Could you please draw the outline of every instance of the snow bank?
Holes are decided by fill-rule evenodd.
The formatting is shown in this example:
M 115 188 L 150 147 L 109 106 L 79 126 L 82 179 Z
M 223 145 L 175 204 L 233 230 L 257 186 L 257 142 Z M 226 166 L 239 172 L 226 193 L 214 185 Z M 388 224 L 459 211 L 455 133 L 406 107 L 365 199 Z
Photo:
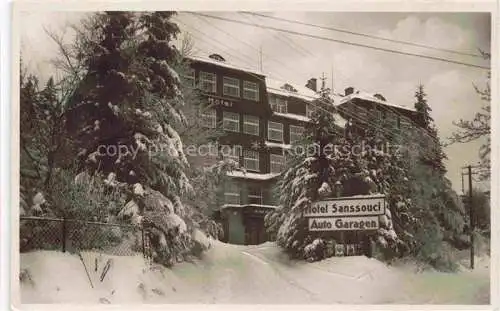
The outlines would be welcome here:
M 98 303 L 98 294 L 90 290 L 90 285 L 83 266 L 79 258 L 76 256 L 66 253 L 47 251 L 41 251 L 21 254 L 21 295 L 22 303 Z
M 195 229 L 193 232 L 192 236 L 193 240 L 199 243 L 204 249 L 208 249 L 211 247 L 212 243 L 212 239 L 211 239 L 203 232 L 201 230 Z
M 231 245 L 207 238 L 201 231 L 194 234 L 196 240 L 210 248 L 203 257 L 203 261 L 197 261 L 193 263 L 181 263 L 170 269 L 155 264 L 149 265 L 140 253 L 134 256 L 112 256 L 94 252 L 81 252 L 81 259 L 78 254 L 63 253 L 56 251 L 39 251 L 21 254 L 21 303 L 74 303 L 89 304 L 110 303 L 115 304 L 158 303 L 209 303 L 213 298 L 212 289 L 208 290 L 206 286 L 211 284 L 221 274 L 217 274 L 230 266 L 238 266 L 236 258 L 242 257 L 241 252 L 247 246 Z M 202 278 L 210 278 L 209 283 L 201 282 Z
M 211 239 L 211 247 L 200 259 L 192 263 L 181 263 L 170 269 L 146 263 L 140 254 L 126 257 L 109 256 L 93 252 L 83 252 L 81 260 L 78 255 L 51 251 L 40 251 L 21 254 L 21 293 L 22 303 L 140 304 L 206 303 L 295 304 L 330 304 L 334 303 L 365 304 L 397 303 L 420 304 L 434 303 L 463 304 L 489 303 L 489 258 L 477 258 L 475 270 L 456 273 L 441 273 L 434 271 L 417 273 L 405 266 L 388 266 L 377 260 L 361 256 L 335 257 L 312 263 L 291 260 L 272 242 L 257 246 L 230 245 Z M 198 241 L 205 238 L 196 233 Z

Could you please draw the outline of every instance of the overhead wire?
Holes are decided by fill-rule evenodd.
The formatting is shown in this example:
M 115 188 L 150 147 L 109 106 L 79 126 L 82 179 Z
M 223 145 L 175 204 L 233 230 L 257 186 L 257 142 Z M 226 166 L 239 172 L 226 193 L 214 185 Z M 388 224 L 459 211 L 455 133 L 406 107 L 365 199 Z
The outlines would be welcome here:
M 298 44 L 292 40 L 290 39 L 284 34 L 281 36 L 277 35 L 271 30 L 266 29 L 266 31 L 270 33 L 273 37 L 289 46 L 290 48 L 296 51 L 303 56 L 307 56 L 307 50 L 306 50 Z M 255 24 L 257 23 L 252 22 L 251 17 L 244 16 L 244 12 L 238 12 L 241 16 L 250 22 L 251 22 Z
M 215 47 L 216 47 L 212 42 L 205 40 L 194 35 L 192 36 L 195 37 L 195 38 L 206 43 Z M 351 112 L 346 110 L 345 113 L 349 115 L 354 119 L 356 119 L 361 120 L 362 118 L 351 113 Z M 206 34 L 199 30 L 193 27 L 190 27 L 185 24 L 181 22 L 180 23 L 194 30 L 199 33 L 203 36 L 206 36 Z M 266 81 L 260 77 L 251 72 L 247 72 L 247 73 L 256 78 L 264 82 L 265 83 Z M 230 53 L 226 53 L 229 55 L 238 59 L 239 59 L 248 64 L 248 62 L 243 58 L 241 58 Z M 313 97 L 308 95 L 304 95 L 304 97 L 310 98 L 312 100 L 317 100 L 320 98 L 316 97 Z M 230 48 L 228 46 L 223 43 L 217 40 L 212 40 L 220 44 L 226 48 Z M 330 112 L 326 110 L 321 107 L 316 107 L 317 106 L 313 103 L 309 103 L 311 106 L 322 109 L 327 112 L 330 113 Z M 367 119 L 362 122 L 369 123 Z M 371 125 L 375 126 L 377 125 L 373 123 Z M 287 81 L 281 77 L 280 77 L 282 80 Z
M 257 16 L 269 19 L 286 22 L 299 25 L 307 26 L 319 29 L 327 30 L 337 32 L 369 38 L 374 39 L 395 43 L 416 47 L 439 51 L 442 52 L 446 52 L 464 56 L 469 56 L 479 58 L 483 58 L 483 56 L 479 54 L 475 54 L 464 52 L 423 44 L 400 40 L 383 37 L 357 32 L 352 31 L 329 26 L 326 26 L 303 22 L 301 21 L 271 16 L 259 13 L 253 12 L 248 12 L 240 12 L 239 13 L 253 16 Z
M 463 62 L 439 57 L 432 56 L 413 53 L 395 50 L 392 49 L 379 47 L 366 44 L 337 39 L 316 35 L 281 28 L 270 26 L 259 25 L 237 20 L 196 12 L 185 12 L 189 14 L 203 16 L 208 18 L 226 21 L 234 23 L 241 24 L 264 29 L 269 29 L 285 33 L 327 41 L 371 49 L 379 51 L 402 55 L 411 56 L 420 58 L 449 63 L 466 66 L 471 68 L 490 69 L 490 67 L 468 63 Z
M 363 122 L 373 126 L 377 126 L 377 124 L 369 121 L 368 117 L 365 119 L 359 116 L 354 115 L 354 114 L 343 107 L 337 105 L 336 109 L 344 111 L 343 112 L 351 117 L 351 118 L 359 120 L 364 119 Z M 385 105 L 390 111 L 400 117 L 404 117 L 411 123 L 418 128 L 420 126 L 412 120 L 403 115 L 393 108 L 388 105 Z M 441 144 L 437 138 L 431 135 L 426 131 L 424 131 L 424 134 L 438 144 L 441 145 Z M 256 48 L 248 44 L 237 37 L 231 36 L 234 39 L 244 43 L 252 49 L 256 49 Z M 217 40 L 213 40 L 227 48 L 231 48 L 225 44 Z M 206 36 L 206 34 L 199 30 L 195 30 L 200 33 L 204 36 Z M 312 100 L 318 100 L 314 97 L 308 96 Z M 287 64 L 282 63 L 283 67 L 288 67 Z M 221 31 L 219 27 L 213 27 Z M 395 133 L 392 133 L 390 135 L 394 137 Z M 309 52 L 311 56 L 313 54 Z M 227 34 L 224 30 L 223 32 Z M 240 58 L 244 61 L 244 59 Z M 310 105 L 314 105 L 313 103 Z M 293 70 L 297 69 L 290 69 Z
M 217 26 L 212 23 L 210 23 L 206 20 L 201 18 L 199 19 L 201 20 L 207 24 L 223 33 L 234 39 L 255 50 L 258 52 L 261 52 L 257 48 L 245 41 L 231 34 Z M 295 70 L 289 67 L 283 62 L 277 59 L 275 59 L 271 57 L 267 59 L 271 60 L 287 69 L 289 69 L 292 73 Z M 261 55 L 266 56 L 270 54 L 264 53 Z
M 395 114 L 400 117 L 404 116 L 400 113 L 394 108 L 388 105 L 385 105 L 389 111 Z M 438 139 L 431 135 L 428 135 L 428 137 L 432 139 L 437 143 L 441 145 L 441 144 Z M 418 125 L 417 123 L 410 119 L 407 120 L 415 126 L 419 126 Z M 337 72 L 339 74 L 348 80 L 342 73 L 339 69 Z M 310 51 L 306 50 L 309 56 L 314 57 L 314 56 Z M 371 93 L 364 90 L 363 90 L 360 88 L 358 88 L 358 89 L 367 93 Z M 250 14 L 252 15 L 259 16 L 263 16 L 260 14 Z M 332 92 L 334 91 L 333 89 Z
M 393 132 L 390 132 L 384 128 L 379 124 L 371 122 L 366 119 L 360 117 L 351 113 L 350 111 L 346 110 L 344 113 L 350 116 L 351 116 L 352 119 L 360 121 L 360 120 L 364 123 L 369 125 L 373 128 L 376 128 L 381 132 L 388 136 L 393 137 L 399 137 L 401 140 L 402 136 L 401 135 Z M 332 112 L 321 107 L 312 102 L 309 102 L 310 105 L 332 115 L 335 118 L 337 118 Z M 323 99 L 315 97 L 310 97 L 312 101 L 313 100 L 318 100 L 324 103 L 329 104 L 328 102 Z M 249 74 L 257 78 L 258 79 L 263 80 L 262 78 L 249 72 Z M 342 135 L 345 133 L 338 131 L 337 132 L 338 134 Z
M 381 127 L 381 124 L 370 121 L 370 119 L 361 117 L 348 110 L 343 107 L 339 106 L 335 106 L 336 109 L 342 111 L 347 116 L 351 117 L 351 119 L 359 121 L 379 130 L 381 132 L 390 137 L 396 137 L 394 138 L 405 139 L 401 134 L 394 132 L 390 132 L 388 129 Z M 334 118 L 336 117 L 331 111 L 327 110 L 320 106 L 315 104 L 313 101 L 318 100 L 324 104 L 331 104 L 324 99 L 320 97 L 320 98 L 307 95 L 304 94 L 303 96 L 311 99 L 310 105 L 332 115 Z M 265 83 L 265 79 L 264 79 L 259 76 L 254 74 L 255 73 L 247 72 L 251 75 Z M 196 28 L 192 28 L 204 36 L 208 36 L 206 34 Z M 227 48 L 229 47 L 218 40 L 214 40 L 223 46 Z M 432 139 L 436 140 L 436 137 L 428 136 Z M 215 46 L 212 42 L 207 42 L 211 45 Z M 422 133 L 429 135 L 426 131 L 423 131 Z M 435 141 L 438 143 L 439 145 L 439 141 Z M 342 135 L 343 133 L 338 132 Z M 202 40 L 206 42 L 208 41 Z

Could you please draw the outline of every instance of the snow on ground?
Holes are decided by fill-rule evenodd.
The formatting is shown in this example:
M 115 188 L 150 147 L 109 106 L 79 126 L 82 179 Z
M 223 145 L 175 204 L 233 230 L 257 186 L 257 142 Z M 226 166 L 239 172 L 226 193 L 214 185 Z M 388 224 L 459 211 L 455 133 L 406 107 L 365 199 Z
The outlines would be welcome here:
M 478 258 L 475 271 L 466 270 L 453 274 L 431 271 L 416 273 L 410 265 L 388 266 L 377 260 L 364 257 L 336 257 L 313 263 L 290 261 L 272 242 L 256 246 L 238 246 L 212 241 L 212 247 L 196 262 L 179 264 L 170 269 L 146 263 L 140 254 L 135 256 L 111 256 L 90 252 L 82 253 L 82 259 L 77 255 L 52 251 L 40 251 L 21 254 L 21 287 L 22 303 L 115 303 L 126 304 L 149 303 L 187 303 L 304 304 L 342 303 L 357 304 L 386 304 L 393 303 L 416 304 L 489 304 L 489 258 Z M 108 261 L 110 266 L 101 283 L 101 277 Z

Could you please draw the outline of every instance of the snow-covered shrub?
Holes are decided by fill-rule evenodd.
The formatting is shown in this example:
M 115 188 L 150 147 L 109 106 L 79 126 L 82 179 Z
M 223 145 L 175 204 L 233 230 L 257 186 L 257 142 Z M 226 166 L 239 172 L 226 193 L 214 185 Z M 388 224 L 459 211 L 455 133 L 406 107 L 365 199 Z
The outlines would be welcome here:
M 416 233 L 416 240 L 420 242 L 418 243 L 414 250 L 416 259 L 421 262 L 429 265 L 439 270 L 446 271 L 454 271 L 458 268 L 458 264 L 453 256 L 454 248 L 447 242 L 443 238 L 443 231 L 439 224 L 428 223 L 423 225 Z
M 85 221 L 98 222 L 107 222 L 112 214 L 109 207 L 115 204 L 123 204 L 123 198 L 119 190 L 106 185 L 101 177 L 83 172 L 76 174 L 74 170 L 57 170 L 51 180 L 45 196 L 39 192 L 33 197 L 33 204 L 40 207 L 37 216 L 66 219 L 66 243 L 69 249 L 100 249 L 119 244 L 125 233 L 113 231 L 111 227 L 96 225 L 87 225 Z M 31 249 L 62 249 L 62 233 L 63 223 L 59 221 L 47 221 L 23 220 L 20 224 L 21 251 L 27 251 Z
M 194 256 L 199 257 L 201 256 L 203 252 L 209 249 L 212 245 L 210 237 L 208 236 L 203 232 L 197 229 L 194 229 L 192 233 L 192 237 L 194 244 L 192 249 L 191 252 Z
M 311 243 L 307 244 L 304 248 L 304 259 L 311 262 L 314 261 L 320 260 L 325 258 L 327 254 L 326 253 L 327 246 L 325 241 L 324 240 L 320 238 L 315 238 Z

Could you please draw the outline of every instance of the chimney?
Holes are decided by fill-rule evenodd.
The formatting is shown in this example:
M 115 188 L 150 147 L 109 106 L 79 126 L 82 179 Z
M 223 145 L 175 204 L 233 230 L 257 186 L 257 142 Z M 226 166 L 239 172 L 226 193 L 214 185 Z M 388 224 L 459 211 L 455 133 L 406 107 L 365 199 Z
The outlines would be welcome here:
M 314 91 L 315 92 L 317 92 L 317 80 L 316 78 L 312 78 L 307 81 L 306 87 Z
M 378 94 L 374 94 L 373 96 L 378 99 L 384 101 L 386 101 L 386 99 L 383 95 L 376 93 Z
M 345 96 L 346 96 L 350 95 L 354 93 L 354 88 L 352 87 L 349 87 L 345 88 Z

